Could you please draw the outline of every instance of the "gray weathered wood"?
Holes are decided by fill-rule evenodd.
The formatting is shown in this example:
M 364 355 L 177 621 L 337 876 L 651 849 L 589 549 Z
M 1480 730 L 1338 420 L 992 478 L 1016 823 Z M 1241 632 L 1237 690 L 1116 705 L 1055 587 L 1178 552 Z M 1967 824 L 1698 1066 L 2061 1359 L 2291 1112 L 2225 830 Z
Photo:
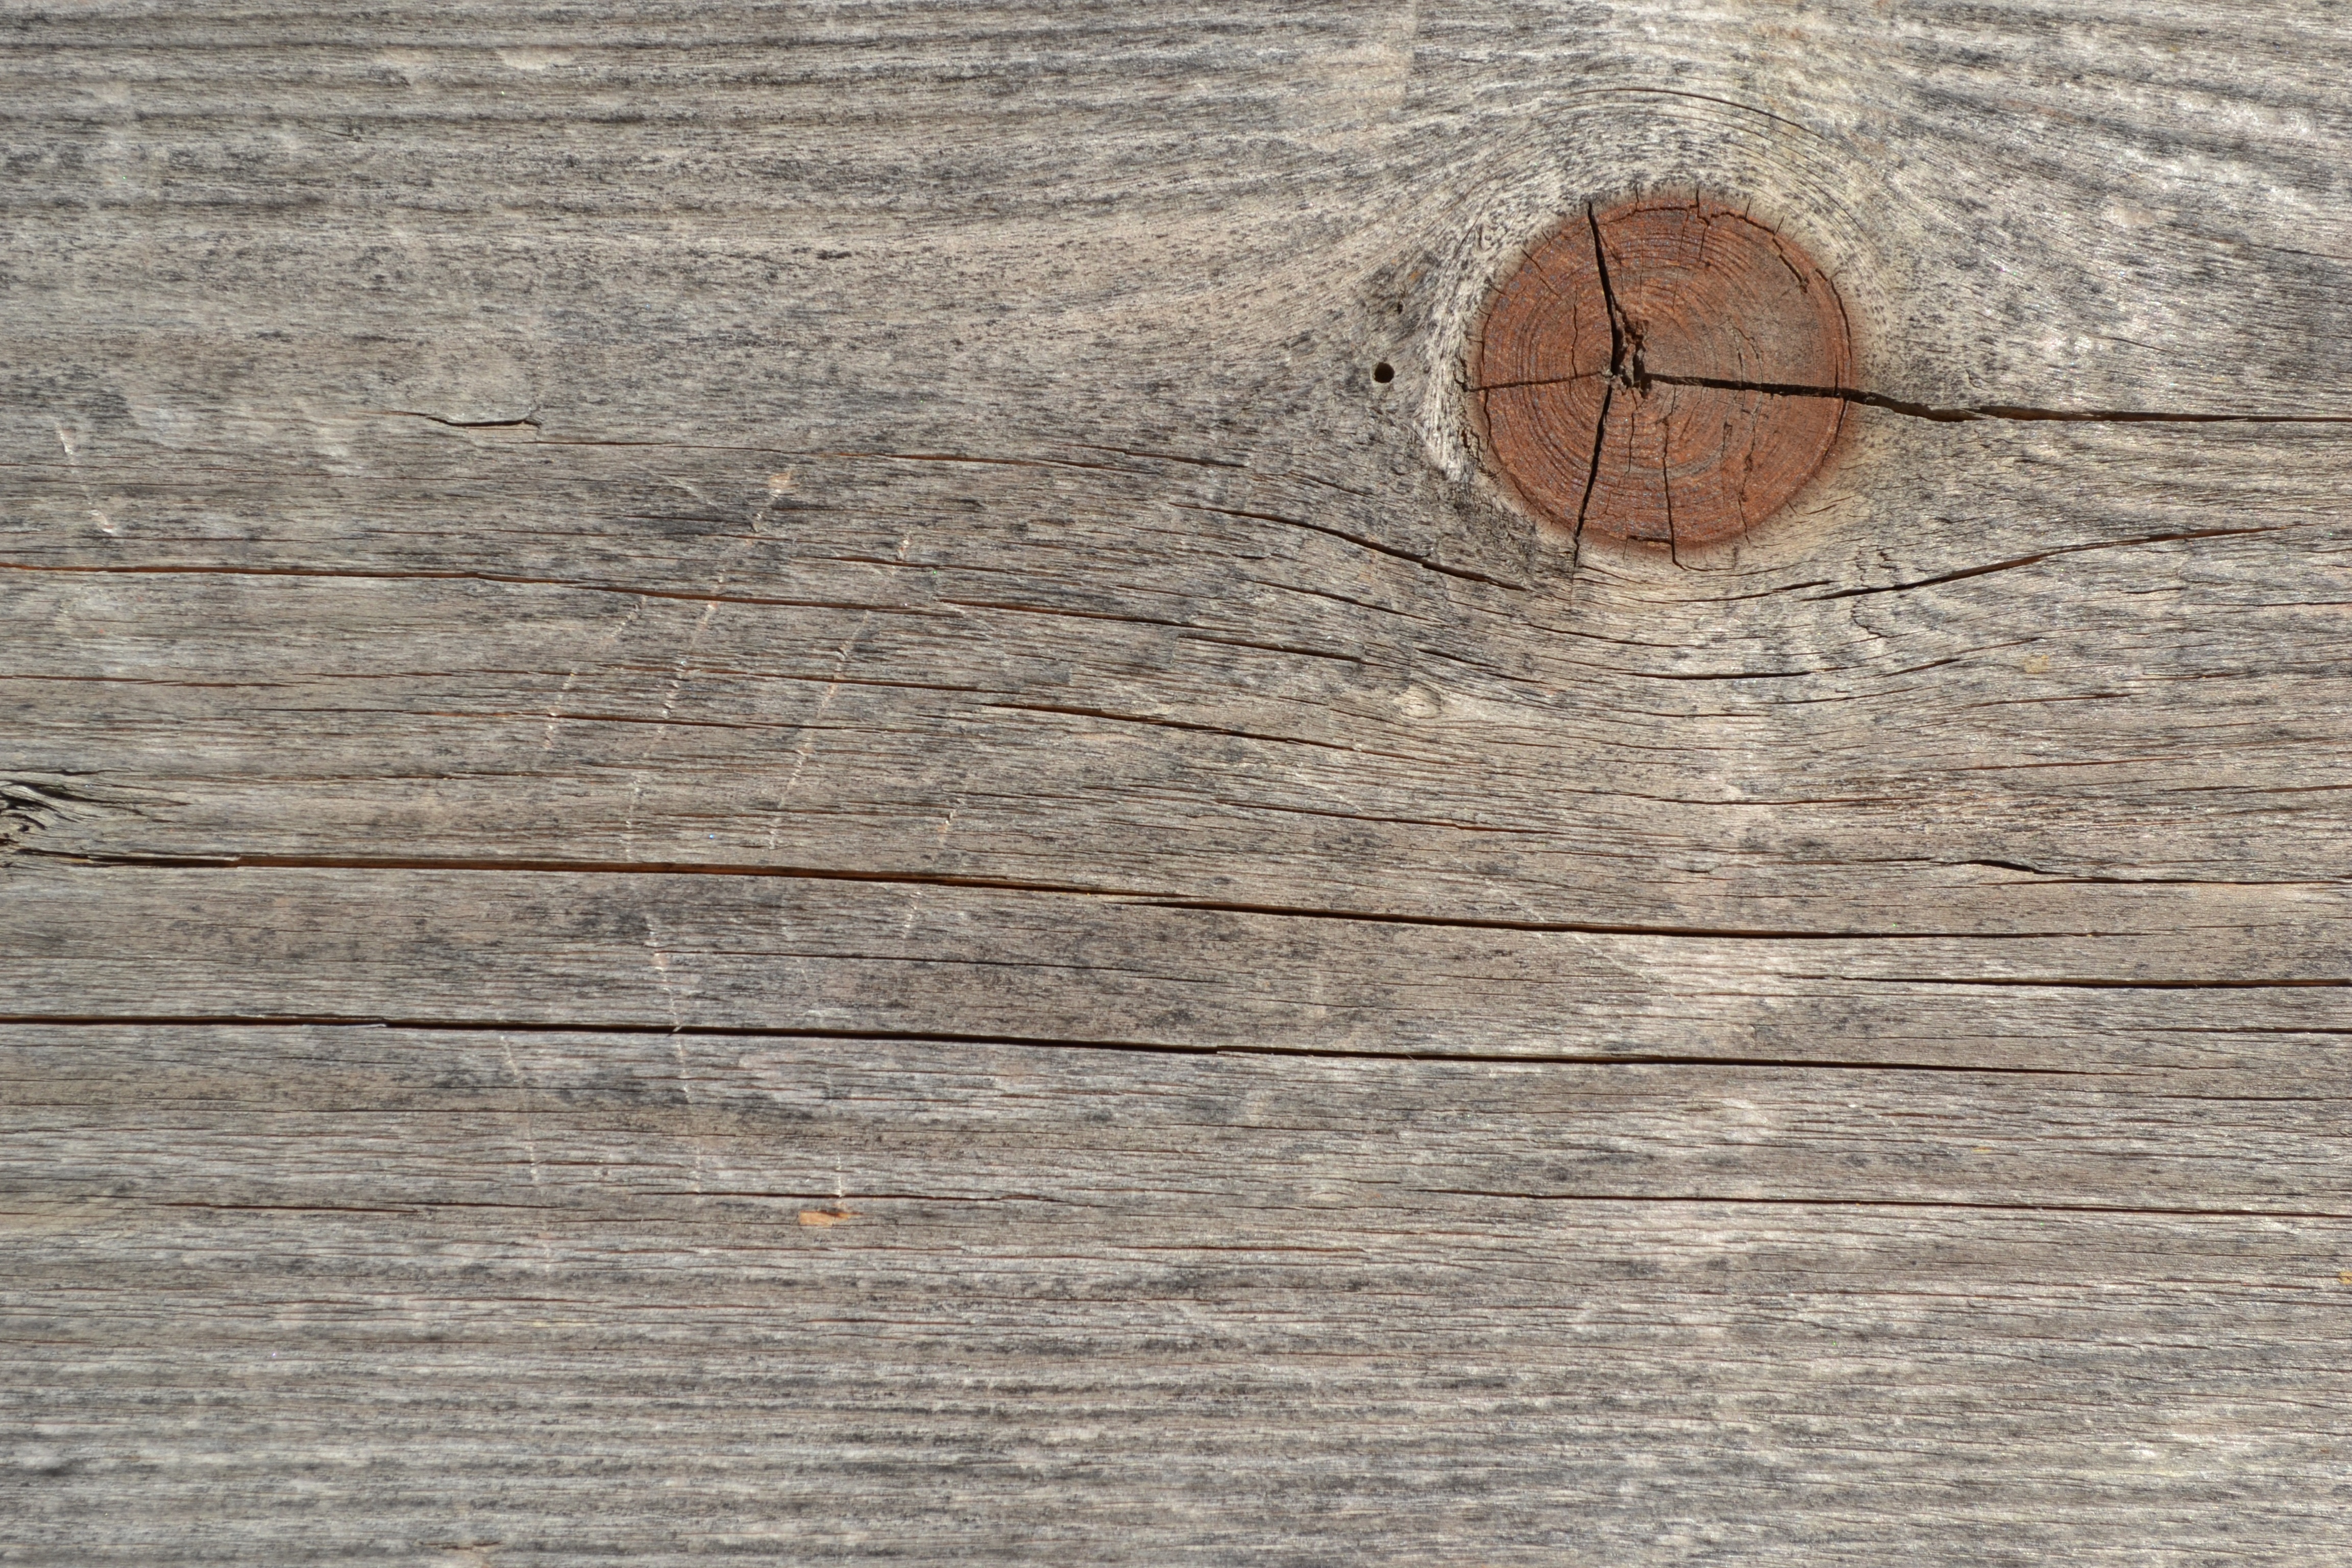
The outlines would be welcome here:
M 1097 5 L 438 7 L 413 18 L 215 3 L 157 13 L 113 2 L 5 18 L 0 291 L 0 1562 L 794 1560 L 2134 1563 L 2332 1560 L 2352 1451 L 2352 1151 L 2345 1120 L 2352 523 L 2352 31 L 2326 6 L 1809 4 L 1145 8 Z M 1865 391 L 1911 404 L 2168 417 L 1939 421 L 1856 406 L 1847 449 L 1774 529 L 1704 557 L 1581 551 L 1525 521 L 1482 474 L 1459 393 L 1478 302 L 1524 246 L 1587 200 L 1697 184 L 1783 226 L 1840 280 Z
M 2345 1102 L 2291 1065 L 2065 1079 L 1974 1074 L 1220 1058 L 908 1042 L 315 1027 L 161 1029 L 6 1030 L 0 1060 L 19 1124 L 7 1147 L 18 1378 L 44 1394 L 18 1415 L 26 1554 L 335 1559 L 395 1554 L 862 1557 L 1328 1558 L 1423 1549 L 1498 1562 L 1712 1554 L 1733 1560 L 2230 1556 L 2252 1534 L 2322 1543 L 2351 1496 L 2335 1422 L 2351 1215 L 2302 1207 L 2352 1178 Z

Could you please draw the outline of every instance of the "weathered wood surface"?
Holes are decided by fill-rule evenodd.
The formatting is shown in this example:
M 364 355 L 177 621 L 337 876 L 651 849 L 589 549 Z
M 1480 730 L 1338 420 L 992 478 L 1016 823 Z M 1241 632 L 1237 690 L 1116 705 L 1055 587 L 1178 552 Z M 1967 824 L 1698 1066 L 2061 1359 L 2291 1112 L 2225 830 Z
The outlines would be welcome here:
M 599 7 L 373 13 L 99 5 L 2 16 L 0 971 L 0 1562 L 506 1562 L 751 1555 L 786 1561 L 2158 1563 L 2336 1561 L 2352 1487 L 2352 26 L 2327 5 L 2124 5 Z M 1715 552 L 1577 552 L 1512 509 L 1465 439 L 1464 355 L 1487 284 L 1582 202 L 1698 184 L 1772 220 L 1838 278 L 1864 392 L 1979 420 L 1852 408 L 1846 449 L 1771 530 Z

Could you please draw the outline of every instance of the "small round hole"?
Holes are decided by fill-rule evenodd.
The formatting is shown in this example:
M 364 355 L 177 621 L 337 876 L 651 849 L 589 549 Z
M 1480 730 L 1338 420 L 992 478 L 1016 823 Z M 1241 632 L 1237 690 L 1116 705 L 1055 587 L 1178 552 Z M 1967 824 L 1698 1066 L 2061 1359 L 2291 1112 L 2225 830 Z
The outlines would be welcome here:
M 1375 365 L 1372 372 L 1372 378 L 1377 384 L 1386 384 L 1393 380 L 1395 373 L 1393 367 L 1388 363 L 1382 362 Z

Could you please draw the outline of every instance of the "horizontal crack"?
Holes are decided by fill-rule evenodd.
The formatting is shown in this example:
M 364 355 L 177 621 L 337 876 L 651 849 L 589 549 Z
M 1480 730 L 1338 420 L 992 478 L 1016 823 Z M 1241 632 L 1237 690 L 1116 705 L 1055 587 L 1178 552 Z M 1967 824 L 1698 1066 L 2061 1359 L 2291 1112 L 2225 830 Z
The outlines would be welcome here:
M 1276 744 L 1295 744 L 1359 755 L 1380 755 L 1408 762 L 1425 763 L 1430 759 L 1349 744 L 1264 732 L 1244 731 L 1218 725 L 1146 714 L 1127 714 L 1097 708 L 1007 701 L 982 702 L 977 705 L 986 709 L 1083 718 L 1225 736 L 1229 738 Z
M 1515 591 L 1523 591 L 1526 585 L 1464 568 L 1447 564 L 1414 552 L 1381 542 L 1348 531 L 1285 515 L 1173 500 L 1168 504 L 1173 509 L 1231 517 L 1246 521 L 1273 523 L 1313 531 L 1450 577 Z
M 2277 525 L 2265 525 L 2202 529 L 2090 542 L 2081 544 L 2060 546 L 2025 555 L 1966 567 L 1908 581 L 1842 589 L 1808 596 L 1819 602 L 1916 590 L 2035 565 L 2069 555 L 2105 550 L 2245 536 L 2276 531 Z
M 2060 409 L 2001 404 L 1937 406 L 1857 388 L 1662 374 L 1643 369 L 1622 374 L 1590 372 L 1574 375 L 1477 384 L 1470 390 L 1477 393 L 1562 384 L 1589 380 L 1606 380 L 1612 389 L 1621 384 L 1637 392 L 1654 384 L 1755 393 L 1769 395 L 1835 399 L 1928 421 L 1950 423 L 1987 421 L 2136 424 L 2232 425 L 2352 425 L 2352 415 L 2227 414 L 2100 409 Z
M 1850 1072 L 1899 1072 L 1956 1075 L 2110 1078 L 2144 1076 L 2129 1070 L 1982 1065 L 1906 1060 L 1879 1061 L 1686 1053 L 1452 1051 L 1090 1039 L 1055 1037 L 744 1025 L 525 1021 L 392 1016 L 379 1014 L 184 1014 L 180 1015 L 50 1014 L 0 1015 L 0 1027 L 147 1028 L 360 1028 L 457 1033 L 673 1037 L 1009 1047 L 1195 1057 L 1263 1057 L 1454 1065 L 1621 1067 L 1655 1066 Z
M 2131 410 L 2053 409 L 2011 405 L 1989 405 L 1940 407 L 1858 389 L 1669 374 L 1649 372 L 1642 378 L 1648 383 L 1793 396 L 1832 398 L 1937 423 L 1987 420 L 2084 423 L 2278 424 L 2352 425 L 2352 415 L 2203 414 Z
M 1141 899 L 1154 896 L 1145 890 L 1025 880 L 908 872 L 875 872 L 777 865 L 668 861 L 611 861 L 517 858 L 513 858 L 269 855 L 166 855 L 79 853 L 26 847 L 14 851 L 20 856 L 101 868 L 178 869 L 295 869 L 543 874 L 613 874 L 735 877 L 964 888 L 1048 894 Z
M 1300 919 L 1316 919 L 1372 923 L 1552 933 L 1632 936 L 1695 940 L 1818 942 L 1824 941 L 1929 941 L 1933 940 L 2043 941 L 2084 937 L 2082 930 L 2042 931 L 1800 930 L 1782 928 L 1678 925 L 1421 915 L 1161 897 L 1134 899 L 1139 906 Z
M 2081 929 L 2018 931 L 1830 930 L 1519 919 L 1381 911 L 1192 899 L 1163 891 L 934 873 L 855 870 L 753 863 L 288 855 L 158 855 L 50 850 L 24 847 L 14 851 L 20 857 L 101 868 L 343 870 L 445 873 L 711 876 L 952 888 L 1115 900 L 1131 908 L 1450 929 L 1709 941 L 1826 942 L 2046 941 L 2084 937 Z
M 456 420 L 424 412 L 394 409 L 367 410 L 377 416 L 421 419 L 446 427 L 460 429 L 497 429 L 528 427 L 536 430 L 541 427 L 541 422 L 537 416 L 537 410 L 515 418 L 497 420 Z

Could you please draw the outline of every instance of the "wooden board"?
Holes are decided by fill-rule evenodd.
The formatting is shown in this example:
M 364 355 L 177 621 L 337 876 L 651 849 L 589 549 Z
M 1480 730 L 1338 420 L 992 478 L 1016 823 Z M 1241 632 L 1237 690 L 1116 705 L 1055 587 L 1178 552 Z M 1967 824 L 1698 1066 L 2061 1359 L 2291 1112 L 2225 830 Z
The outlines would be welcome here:
M 0 35 L 7 224 L 0 256 L 0 1563 L 792 1561 L 2150 1563 L 2332 1560 L 2352 1484 L 2352 23 L 2308 5 L 1780 4 L 1171 8 L 932 5 L 320 12 L 222 4 L 17 11 Z M 1463 395 L 1475 318 L 1495 278 L 1584 203 L 1697 188 L 1779 226 L 1838 280 L 1863 393 L 1833 462 L 1772 527 L 1719 551 L 1586 550 L 1527 519 L 1484 470 Z

